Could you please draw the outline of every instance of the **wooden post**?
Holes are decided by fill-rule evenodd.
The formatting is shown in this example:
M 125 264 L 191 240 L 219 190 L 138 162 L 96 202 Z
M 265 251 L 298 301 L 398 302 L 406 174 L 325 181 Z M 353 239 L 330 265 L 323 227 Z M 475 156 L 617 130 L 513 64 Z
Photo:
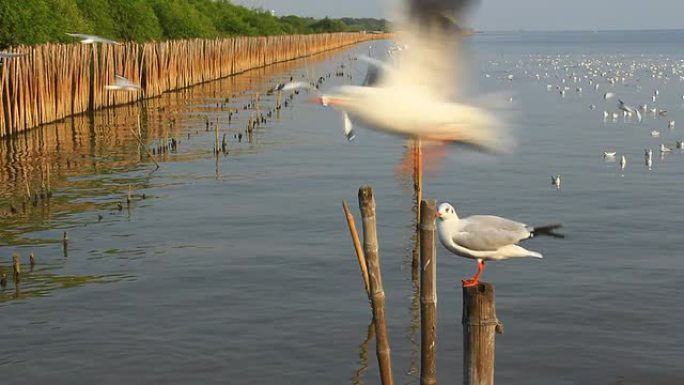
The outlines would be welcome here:
M 420 212 L 422 197 L 422 145 L 421 140 L 418 138 L 414 140 L 414 189 L 416 197 L 416 207 L 417 215 L 416 217 L 419 221 L 421 217 Z
M 391 359 L 389 341 L 389 337 L 387 332 L 384 307 L 385 303 L 385 295 L 381 276 L 378 246 L 375 211 L 375 203 L 371 186 L 364 186 L 359 189 L 358 196 L 360 210 L 362 215 L 362 219 L 364 240 L 364 253 L 367 260 L 369 272 L 369 280 L 371 292 L 371 300 L 376 332 L 376 353 L 379 365 L 381 381 L 381 385 L 393 385 L 393 379 L 391 365 Z
M 462 319 L 464 343 L 464 385 L 494 385 L 495 333 L 503 333 L 503 327 L 496 315 L 494 286 L 488 283 L 481 282 L 476 287 L 463 287 L 463 314 Z
M 21 271 L 20 258 L 18 254 L 13 254 L 12 258 L 13 264 L 13 278 L 15 282 L 19 282 L 21 279 Z
M 64 257 L 67 257 L 68 255 L 68 247 L 69 239 L 67 231 L 64 231 L 63 236 L 63 251 Z
M 420 256 L 421 260 L 420 281 L 421 345 L 421 362 L 420 385 L 433 385 L 437 383 L 436 376 L 436 345 L 437 313 L 436 268 L 435 231 L 436 200 L 425 200 L 421 202 L 420 235 Z
M 348 226 L 355 250 L 362 275 L 366 292 L 368 297 L 370 298 L 370 288 L 368 272 L 366 259 L 361 245 L 359 239 L 353 216 L 346 201 L 343 201 L 343 210 L 344 210 Z

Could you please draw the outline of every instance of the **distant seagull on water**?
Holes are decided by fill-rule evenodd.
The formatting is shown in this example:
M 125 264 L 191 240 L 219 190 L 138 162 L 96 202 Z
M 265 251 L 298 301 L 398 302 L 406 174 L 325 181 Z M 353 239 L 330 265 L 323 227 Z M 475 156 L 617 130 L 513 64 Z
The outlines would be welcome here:
M 464 218 L 459 218 L 454 208 L 448 203 L 443 203 L 438 206 L 437 217 L 437 228 L 440 241 L 447 250 L 461 257 L 478 260 L 478 272 L 471 278 L 462 281 L 464 287 L 478 286 L 480 276 L 485 266 L 485 261 L 495 261 L 521 257 L 543 258 L 541 253 L 523 248 L 518 243 L 539 235 L 545 235 L 564 239 L 564 235 L 554 232 L 554 230 L 560 228 L 561 224 L 556 224 L 544 226 L 529 226 L 523 223 L 497 216 L 487 215 L 475 215 Z
M 557 190 L 561 188 L 561 176 L 559 175 L 554 175 L 556 176 L 551 176 L 552 184 Z

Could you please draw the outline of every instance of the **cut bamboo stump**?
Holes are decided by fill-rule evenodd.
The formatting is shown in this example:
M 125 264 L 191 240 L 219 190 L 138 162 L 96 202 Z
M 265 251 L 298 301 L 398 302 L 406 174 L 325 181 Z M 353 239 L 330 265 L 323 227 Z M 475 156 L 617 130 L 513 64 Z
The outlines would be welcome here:
M 422 200 L 420 208 L 420 256 L 421 260 L 420 283 L 421 342 L 421 362 L 420 385 L 436 385 L 436 339 L 437 317 L 436 266 L 435 235 L 436 200 Z
M 503 333 L 503 327 L 496 315 L 494 286 L 488 283 L 481 282 L 476 286 L 463 288 L 463 314 L 462 319 L 464 343 L 464 385 L 494 385 L 495 338 L 495 333 Z
M 386 326 L 385 311 L 384 307 L 385 303 L 385 295 L 381 275 L 379 257 L 375 210 L 375 203 L 371 186 L 364 186 L 359 189 L 358 195 L 359 205 L 362 216 L 364 243 L 364 252 L 368 265 L 372 307 L 376 333 L 376 353 L 378 361 L 382 385 L 393 385 L 393 379 L 391 367 L 391 356 L 390 351 L 389 338 Z

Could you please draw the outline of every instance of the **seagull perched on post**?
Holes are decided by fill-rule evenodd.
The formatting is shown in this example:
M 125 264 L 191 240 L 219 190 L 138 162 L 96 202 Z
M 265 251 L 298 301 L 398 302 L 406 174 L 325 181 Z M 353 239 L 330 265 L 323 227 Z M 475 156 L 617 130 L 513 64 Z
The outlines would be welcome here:
M 560 228 L 560 224 L 533 227 L 519 222 L 497 216 L 485 215 L 475 215 L 464 218 L 459 218 L 453 206 L 448 203 L 441 203 L 436 214 L 438 218 L 437 225 L 438 235 L 441 243 L 448 251 L 465 258 L 478 260 L 478 269 L 475 275 L 470 279 L 463 280 L 463 287 L 476 286 L 479 282 L 479 278 L 485 266 L 485 261 L 524 257 L 542 258 L 542 253 L 528 250 L 518 245 L 519 242 L 541 235 L 546 235 L 558 238 L 564 238 L 564 235 L 554 232 L 554 230 Z
M 110 44 L 115 44 L 117 45 L 122 44 L 116 41 L 110 39 L 104 38 L 94 35 L 75 33 L 65 33 L 72 37 L 82 39 L 79 41 L 83 44 L 93 44 L 97 43 Z
M 461 27 L 463 13 L 472 0 L 406 0 L 395 24 L 397 40 L 409 47 L 403 51 L 400 66 L 395 63 L 369 62 L 370 66 L 383 68 L 378 72 L 372 67 L 365 85 L 345 85 L 334 88 L 318 97 L 320 102 L 347 113 L 352 121 L 361 122 L 370 128 L 412 138 L 443 143 L 459 143 L 487 151 L 494 152 L 509 149 L 509 139 L 502 134 L 503 122 L 491 113 L 492 108 L 486 110 L 475 103 L 472 97 L 459 97 L 458 92 L 462 87 L 460 61 L 464 54 L 460 49 L 460 42 L 466 34 Z M 497 107 L 504 108 L 504 100 Z

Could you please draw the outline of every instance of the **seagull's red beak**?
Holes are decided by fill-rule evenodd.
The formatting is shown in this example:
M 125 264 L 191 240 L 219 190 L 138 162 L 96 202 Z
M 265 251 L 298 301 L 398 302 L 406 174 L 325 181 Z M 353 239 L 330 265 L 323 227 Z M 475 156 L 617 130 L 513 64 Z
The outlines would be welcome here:
M 435 212 L 436 217 L 441 218 L 442 214 L 441 213 L 437 211 L 436 214 Z

